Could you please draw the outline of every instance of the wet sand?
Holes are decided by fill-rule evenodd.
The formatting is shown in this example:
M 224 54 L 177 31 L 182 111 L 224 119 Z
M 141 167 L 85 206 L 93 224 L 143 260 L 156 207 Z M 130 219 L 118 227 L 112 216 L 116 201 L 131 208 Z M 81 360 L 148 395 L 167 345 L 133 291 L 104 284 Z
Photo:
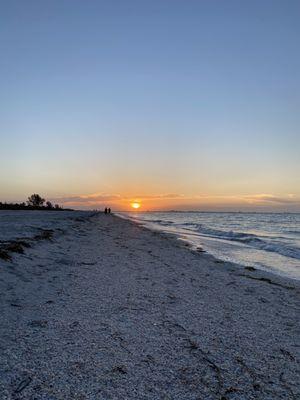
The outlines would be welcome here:
M 99 214 L 91 218 L 82 218 L 64 233 L 57 231 L 47 240 L 40 241 L 22 254 L 14 254 L 11 261 L 0 260 L 0 399 L 45 399 L 49 400 L 76 399 L 207 399 L 300 399 L 299 363 L 300 359 L 299 292 L 300 284 L 295 281 L 222 262 L 204 253 L 193 252 L 172 237 L 145 229 L 132 222 L 110 215 Z

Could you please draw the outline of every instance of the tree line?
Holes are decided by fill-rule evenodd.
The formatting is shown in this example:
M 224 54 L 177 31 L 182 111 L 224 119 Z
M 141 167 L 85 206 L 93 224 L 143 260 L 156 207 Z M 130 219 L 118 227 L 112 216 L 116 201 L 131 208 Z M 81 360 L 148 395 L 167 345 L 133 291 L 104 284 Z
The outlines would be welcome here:
M 47 201 L 38 194 L 31 194 L 33 195 L 29 196 L 27 202 L 17 203 L 9 203 L 5 202 L 5 203 L 0 202 L 0 210 L 49 210 L 62 211 L 62 210 L 66 211 L 70 211 L 72 209 L 65 209 L 57 204 L 53 204 L 49 201 Z

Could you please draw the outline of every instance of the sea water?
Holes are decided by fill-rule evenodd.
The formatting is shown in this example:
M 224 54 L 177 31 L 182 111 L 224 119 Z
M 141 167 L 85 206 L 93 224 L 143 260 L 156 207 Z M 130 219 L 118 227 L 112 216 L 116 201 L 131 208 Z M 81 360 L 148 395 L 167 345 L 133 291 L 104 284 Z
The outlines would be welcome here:
M 121 215 L 139 222 L 149 228 L 175 234 L 178 238 L 189 242 L 194 248 L 200 246 L 207 252 L 222 260 L 229 261 L 246 266 L 252 266 L 296 279 L 300 279 L 300 213 L 242 213 L 186 212 L 129 212 Z

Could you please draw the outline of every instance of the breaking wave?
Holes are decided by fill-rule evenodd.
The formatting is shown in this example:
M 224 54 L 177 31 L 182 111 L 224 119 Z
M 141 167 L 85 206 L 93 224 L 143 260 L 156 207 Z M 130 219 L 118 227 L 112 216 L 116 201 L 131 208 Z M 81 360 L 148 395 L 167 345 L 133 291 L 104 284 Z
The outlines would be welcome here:
M 261 250 L 277 253 L 284 256 L 290 257 L 296 259 L 300 259 L 300 250 L 299 248 L 288 245 L 279 239 L 284 239 L 284 237 L 278 236 L 277 238 L 265 236 L 259 236 L 252 234 L 233 231 L 229 231 L 213 229 L 206 227 L 201 224 L 191 223 L 182 223 L 175 225 L 179 228 L 196 232 L 201 236 L 225 240 L 228 240 L 237 242 L 242 243 L 251 247 Z M 165 221 L 160 222 L 156 220 L 155 222 L 165 226 L 168 225 Z

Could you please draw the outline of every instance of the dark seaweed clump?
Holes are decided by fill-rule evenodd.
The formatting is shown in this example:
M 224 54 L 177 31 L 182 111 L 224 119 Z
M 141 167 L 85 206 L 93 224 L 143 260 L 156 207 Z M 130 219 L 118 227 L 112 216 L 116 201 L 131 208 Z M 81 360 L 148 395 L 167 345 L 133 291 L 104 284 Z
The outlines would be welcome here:
M 42 240 L 51 240 L 54 233 L 54 230 L 45 229 L 41 229 L 41 232 L 36 235 L 32 238 L 28 238 L 17 240 L 8 241 L 4 241 L 0 242 L 0 259 L 7 261 L 12 261 L 12 254 L 15 253 L 19 254 L 23 254 L 25 248 L 30 248 L 34 242 Z

